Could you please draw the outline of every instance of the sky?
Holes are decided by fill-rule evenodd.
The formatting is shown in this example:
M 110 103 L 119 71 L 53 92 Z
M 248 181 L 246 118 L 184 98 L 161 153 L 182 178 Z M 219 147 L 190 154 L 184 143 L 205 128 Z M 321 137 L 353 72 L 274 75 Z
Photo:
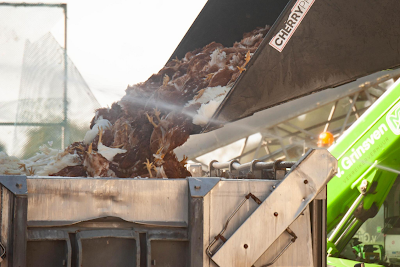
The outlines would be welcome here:
M 144 81 L 163 67 L 206 2 L 205 0 L 193 0 L 189 1 L 181 0 L 166 1 L 164 0 L 128 1 L 84 1 L 73 0 L 67 1 L 68 9 L 68 53 L 72 60 L 80 71 L 102 106 L 110 105 L 122 97 L 127 86 Z
M 118 1 L 66 0 L 68 17 L 67 24 L 67 52 L 79 71 L 102 106 L 110 106 L 114 101 L 118 101 L 124 94 L 127 86 L 144 81 L 163 67 L 206 2 L 206 0 L 193 0 L 189 1 L 179 0 L 164 1 L 160 0 L 132 1 Z M 63 20 L 62 16 L 51 30 L 59 42 L 63 44 Z M 23 2 L 34 3 L 38 2 L 29 0 Z M 54 3 L 54 1 L 42 1 L 46 3 Z

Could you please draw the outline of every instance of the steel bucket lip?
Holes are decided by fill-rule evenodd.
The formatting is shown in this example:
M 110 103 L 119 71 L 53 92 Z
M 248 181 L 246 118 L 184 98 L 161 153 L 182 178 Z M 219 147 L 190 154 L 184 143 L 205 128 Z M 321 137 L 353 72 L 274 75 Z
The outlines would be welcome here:
M 251 31 L 259 27 L 271 26 L 270 31 L 273 27 L 281 18 L 283 11 L 295 0 L 253 0 L 250 5 L 243 6 L 243 1 L 239 0 L 208 0 L 203 8 L 169 59 L 167 63 L 176 58 L 183 58 L 187 52 L 203 47 L 212 42 L 220 43 L 226 47 L 232 47 L 235 41 L 239 41 L 243 38 L 243 34 Z M 243 72 L 232 86 L 226 97 L 218 108 L 213 117 L 214 118 L 221 108 L 244 74 Z M 208 124 L 200 128 L 199 133 L 207 132 L 213 130 L 222 126 L 222 125 L 208 123 Z M 249 69 L 257 55 L 260 47 L 270 38 L 268 32 L 262 43 L 252 57 L 246 68 Z
M 242 0 L 208 0 L 170 57 L 167 63 L 177 57 L 182 59 L 187 52 L 203 47 L 214 41 L 228 47 L 233 45 L 235 41 L 240 41 L 243 37 L 244 33 L 252 31 L 258 27 L 273 26 L 281 14 L 286 8 L 291 0 L 252 0 L 250 4 L 244 5 Z
M 394 12 L 395 8 L 389 9 L 385 6 L 380 6 L 374 11 L 368 8 L 374 3 L 363 1 L 362 5 L 357 2 L 348 3 L 343 0 L 337 0 L 333 2 L 315 1 L 286 46 L 280 53 L 267 43 L 279 32 L 291 12 L 292 8 L 298 1 L 263 1 L 265 5 L 257 0 L 252 1 L 252 5 L 245 6 L 238 0 L 209 0 L 204 7 L 170 58 L 183 57 L 185 53 L 204 46 L 213 41 L 221 43 L 225 46 L 231 46 L 233 40 L 240 40 L 243 33 L 268 24 L 271 28 L 246 67 L 247 70 L 241 74 L 210 120 L 218 123 L 208 123 L 200 132 L 207 132 L 219 128 L 225 124 L 250 116 L 257 112 L 330 88 L 335 88 L 374 73 L 387 69 L 394 69 L 400 66 L 400 54 L 396 53 L 398 43 L 393 37 L 396 33 L 400 34 L 400 28 L 394 29 L 387 27 L 386 31 L 396 31 L 391 33 L 382 31 L 384 25 L 398 24 L 398 17 Z M 258 25 L 240 15 L 240 11 L 246 13 L 249 9 L 265 11 Z M 218 15 L 225 20 L 226 24 L 217 25 Z M 280 11 L 271 11 L 275 6 L 282 4 Z M 391 5 L 400 7 L 400 2 L 393 1 Z M 372 16 L 370 20 L 366 20 L 367 15 Z M 203 44 L 198 40 L 203 37 Z M 245 24 L 248 28 L 238 26 Z M 268 75 L 269 69 L 273 72 Z M 346 40 L 345 46 L 342 40 Z M 296 64 L 292 63 L 295 58 Z

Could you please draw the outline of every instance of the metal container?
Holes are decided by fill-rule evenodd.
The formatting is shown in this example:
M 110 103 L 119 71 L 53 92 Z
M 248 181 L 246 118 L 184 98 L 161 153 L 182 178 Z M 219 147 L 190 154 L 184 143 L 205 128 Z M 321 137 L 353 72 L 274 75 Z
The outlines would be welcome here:
M 316 259 L 326 253 L 315 246 L 323 244 L 325 236 L 314 222 L 320 214 L 315 212 L 317 206 L 309 207 L 315 198 L 320 198 L 326 184 L 336 169 L 336 161 L 326 150 L 317 150 L 309 153 L 290 170 L 283 180 L 231 179 L 216 178 L 158 179 L 122 179 L 43 177 L 1 176 L 1 242 L 5 249 L 1 266 L 139 266 L 183 266 L 203 267 L 220 266 L 261 266 L 275 261 L 274 266 L 313 266 Z M 294 243 L 292 232 L 296 237 Z

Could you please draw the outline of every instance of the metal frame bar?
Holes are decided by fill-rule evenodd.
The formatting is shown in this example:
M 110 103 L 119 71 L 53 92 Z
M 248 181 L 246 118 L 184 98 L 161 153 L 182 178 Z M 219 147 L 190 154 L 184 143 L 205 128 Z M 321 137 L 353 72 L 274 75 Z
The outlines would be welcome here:
M 356 111 L 353 109 L 355 105 L 357 99 L 359 95 L 359 93 L 356 93 L 354 96 L 352 101 L 351 102 L 349 97 L 349 100 L 351 104 L 346 115 L 345 119 L 340 132 L 340 135 L 342 135 L 345 129 L 345 127 L 347 123 L 351 113 Z M 358 120 L 359 116 L 357 113 L 356 113 L 355 113 Z
M 370 93 L 369 93 L 368 89 L 366 90 L 362 91 L 366 94 L 367 98 L 370 102 L 371 103 L 372 103 L 376 100 L 372 99 L 372 97 Z
M 205 209 L 207 209 L 204 204 L 204 198 L 198 198 L 190 197 L 189 203 L 189 207 L 190 221 L 188 232 L 189 232 L 190 240 L 189 251 L 190 249 L 190 265 L 188 266 L 195 267 L 200 267 L 204 266 L 205 262 L 203 255 L 203 250 L 201 249 L 208 240 L 205 240 L 203 226 L 206 220 L 205 215 Z
M 282 150 L 286 158 L 289 158 L 287 151 L 282 138 L 281 138 L 279 134 L 278 129 L 279 128 L 275 127 L 273 129 L 275 134 L 277 135 L 277 138 L 282 148 Z
M 356 93 L 353 98 L 352 100 L 349 96 L 349 101 L 351 105 L 351 107 L 353 111 L 355 114 L 356 119 L 357 119 L 361 116 L 358 113 L 357 108 L 355 104 L 358 97 L 359 93 Z
M 0 126 L 28 126 L 45 127 L 58 126 L 63 123 L 32 123 L 24 122 L 16 123 L 18 122 L 12 123 L 14 122 L 1 123 L 0 121 Z
M 248 142 L 245 143 L 241 154 L 234 159 L 241 159 L 246 156 L 253 154 L 252 159 L 257 159 L 263 161 L 279 158 L 279 159 L 288 160 L 288 151 L 296 146 L 303 146 L 303 150 L 317 147 L 317 140 L 316 136 L 312 131 L 317 128 L 323 126 L 326 131 L 332 123 L 342 121 L 341 126 L 334 129 L 330 129 L 330 132 L 336 137 L 340 136 L 354 121 L 358 119 L 360 115 L 368 109 L 380 96 L 370 92 L 370 88 L 375 88 L 379 85 L 379 90 L 385 91 L 380 85 L 382 83 L 390 79 L 396 79 L 391 75 L 387 75 L 373 82 L 366 82 L 358 87 L 361 89 L 351 95 L 347 95 L 337 99 L 331 99 L 333 100 L 308 112 L 312 112 L 320 108 L 326 108 L 327 105 L 332 105 L 331 110 L 327 119 L 319 122 L 316 122 L 311 126 L 304 128 L 297 126 L 290 121 L 298 116 L 298 115 L 270 127 L 260 132 L 262 137 L 257 146 L 250 149 L 248 147 Z M 346 107 L 347 111 L 344 115 L 334 116 L 335 112 L 342 107 L 338 104 L 341 99 L 346 99 L 350 103 L 350 107 Z M 359 109 L 356 108 L 356 104 L 361 101 L 365 101 L 365 98 L 358 97 L 364 92 L 370 105 Z M 299 142 L 291 140 L 292 136 L 304 141 L 303 142 Z M 279 149 L 268 147 L 272 143 L 280 147 Z M 265 148 L 265 155 L 259 155 L 261 148 Z M 287 127 L 283 128 L 284 125 L 296 130 L 291 132 Z M 268 135 L 273 140 L 265 141 L 265 140 Z M 285 145 L 283 140 L 289 140 L 289 144 Z M 285 133 L 280 135 L 279 134 L 278 130 L 279 130 Z M 271 132 L 276 134 L 265 134 L 265 132 Z
M 380 91 L 384 92 L 387 90 L 385 89 L 378 84 L 372 87 L 379 90 L 382 90 Z
M 23 267 L 26 266 L 27 236 L 27 208 L 28 204 L 27 193 L 27 187 L 26 176 L 0 176 L 1 192 L 1 232 L 6 232 L 5 236 L 1 235 L 7 240 L 0 240 L 1 243 L 5 243 L 5 255 L 8 266 L 19 266 Z M 5 201 L 3 197 L 4 191 L 8 191 L 9 200 Z M 4 206 L 4 202 L 8 203 L 8 206 Z
M 13 199 L 13 214 L 12 233 L 13 237 L 12 266 L 26 266 L 26 256 L 25 258 L 27 247 L 27 238 L 26 234 L 27 228 L 27 210 L 28 202 L 27 195 L 16 195 Z
M 312 237 L 313 261 L 315 267 L 327 267 L 326 250 L 327 239 L 326 236 L 326 216 L 327 208 L 326 204 L 327 192 L 326 186 L 325 189 L 319 193 L 317 197 L 313 200 L 310 206 L 311 223 L 312 231 Z
M 42 6 L 49 7 L 54 7 L 63 8 L 67 5 L 63 3 L 59 4 L 45 3 L 20 3 L 4 2 L 0 2 L 0 5 L 9 6 L 13 6 L 18 7 L 16 6 L 33 7 L 44 7 Z
M 67 5 L 65 4 L 63 10 L 64 8 L 64 28 L 65 26 L 64 33 L 64 84 L 63 82 L 64 90 L 63 94 L 64 104 L 64 117 L 62 129 L 62 140 L 61 149 L 65 149 L 64 148 L 67 142 L 68 144 L 70 139 L 69 135 L 68 118 L 68 66 L 67 45 Z
M 333 117 L 336 110 L 337 105 L 339 101 L 340 100 L 337 100 L 332 107 L 330 113 L 328 117 L 328 119 L 325 125 L 324 131 L 325 133 L 328 129 L 331 121 Z
M 316 138 L 315 134 L 314 134 L 311 132 L 307 130 L 293 124 L 287 121 L 287 122 L 282 123 L 297 130 L 305 134 L 306 135 L 310 136 L 312 138 Z

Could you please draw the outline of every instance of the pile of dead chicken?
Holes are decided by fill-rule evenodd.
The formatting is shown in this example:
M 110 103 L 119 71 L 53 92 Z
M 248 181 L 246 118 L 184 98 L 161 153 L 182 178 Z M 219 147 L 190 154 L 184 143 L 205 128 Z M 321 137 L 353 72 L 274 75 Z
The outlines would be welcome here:
M 47 171 L 39 170 L 36 164 L 22 162 L 18 163 L 19 168 L 31 175 L 39 174 L 43 175 L 77 177 L 132 177 L 183 178 L 191 175 L 185 168 L 186 158 L 179 161 L 173 151 L 177 147 L 185 143 L 191 133 L 197 133 L 201 126 L 205 124 L 215 109 L 212 105 L 217 106 L 243 71 L 250 58 L 262 41 L 269 27 L 258 29 L 244 35 L 242 40 L 227 48 L 218 43 L 214 42 L 200 49 L 187 53 L 183 59 L 176 59 L 171 61 L 156 74 L 152 75 L 146 82 L 130 86 L 126 90 L 126 94 L 118 103 L 114 103 L 110 108 L 102 108 L 98 110 L 90 125 L 91 130 L 86 134 L 84 141 L 72 143 L 65 151 L 52 152 L 53 159 L 47 166 Z M 42 150 L 49 151 L 45 146 Z

